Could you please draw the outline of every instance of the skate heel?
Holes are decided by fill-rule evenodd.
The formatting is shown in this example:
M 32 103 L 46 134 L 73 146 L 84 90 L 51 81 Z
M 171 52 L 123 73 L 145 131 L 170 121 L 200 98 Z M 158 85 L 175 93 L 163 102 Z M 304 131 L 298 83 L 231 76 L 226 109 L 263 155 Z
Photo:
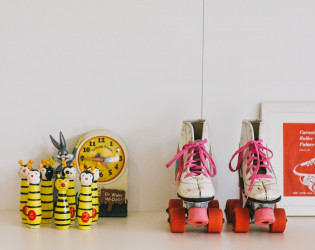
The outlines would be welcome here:
M 209 221 L 207 213 L 207 208 L 197 207 L 193 208 L 190 208 L 188 211 L 188 218 L 187 223 L 191 225 L 198 226 L 206 225 L 210 222 Z
M 258 225 L 269 225 L 274 223 L 275 222 L 275 218 L 273 209 L 271 208 L 260 208 L 256 210 L 255 211 L 255 224 Z

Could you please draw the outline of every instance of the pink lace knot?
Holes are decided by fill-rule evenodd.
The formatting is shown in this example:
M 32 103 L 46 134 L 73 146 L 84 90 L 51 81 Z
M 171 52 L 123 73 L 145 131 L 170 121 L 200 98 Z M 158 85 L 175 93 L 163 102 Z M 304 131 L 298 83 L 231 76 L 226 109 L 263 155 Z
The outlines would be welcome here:
M 268 169 L 271 173 L 272 171 L 270 167 L 270 160 L 273 156 L 273 152 L 269 149 L 262 145 L 263 140 L 259 140 L 257 141 L 251 140 L 246 144 L 234 153 L 230 161 L 229 165 L 229 169 L 233 172 L 237 171 L 241 167 L 242 163 L 243 154 L 246 149 L 248 149 L 248 152 L 246 156 L 247 160 L 246 175 L 252 168 L 253 174 L 248 178 L 251 180 L 250 185 L 248 190 L 247 199 L 253 187 L 255 180 L 259 178 L 272 178 L 272 176 L 267 174 L 260 174 L 258 173 L 261 168 L 263 168 Z M 232 161 L 237 154 L 238 154 L 238 160 L 237 165 L 235 169 L 233 169 L 232 165 Z M 271 155 L 269 158 L 263 150 L 268 151 Z
M 171 166 L 177 159 L 178 161 L 177 167 L 176 169 L 175 180 L 174 184 L 178 182 L 183 172 L 184 172 L 189 168 L 190 171 L 183 177 L 197 176 L 201 174 L 207 177 L 212 177 L 216 175 L 216 167 L 214 162 L 211 156 L 207 151 L 204 145 L 207 141 L 206 139 L 199 142 L 190 142 L 183 146 L 182 150 L 178 152 L 166 166 L 167 168 Z M 186 161 L 185 166 L 183 166 L 183 158 L 185 153 L 188 153 Z M 212 172 L 209 169 L 206 162 L 208 159 Z

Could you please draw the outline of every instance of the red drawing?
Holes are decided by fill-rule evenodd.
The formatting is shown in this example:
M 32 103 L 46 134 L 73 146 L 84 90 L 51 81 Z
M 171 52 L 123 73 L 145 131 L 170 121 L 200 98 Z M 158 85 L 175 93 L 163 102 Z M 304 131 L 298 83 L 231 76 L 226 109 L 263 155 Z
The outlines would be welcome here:
M 284 196 L 315 196 L 315 123 L 283 123 L 283 175 L 284 179 L 283 183 L 284 187 Z

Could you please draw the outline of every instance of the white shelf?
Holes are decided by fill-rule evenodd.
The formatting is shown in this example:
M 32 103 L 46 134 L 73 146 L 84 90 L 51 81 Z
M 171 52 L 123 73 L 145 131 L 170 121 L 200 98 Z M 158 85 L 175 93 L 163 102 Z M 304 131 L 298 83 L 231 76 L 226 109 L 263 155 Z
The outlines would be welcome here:
M 267 227 L 262 227 L 251 225 L 249 233 L 243 234 L 237 234 L 232 231 L 232 226 L 225 223 L 222 234 L 211 234 L 205 233 L 205 228 L 186 227 L 187 232 L 183 234 L 178 234 L 170 233 L 167 221 L 167 214 L 164 212 L 130 212 L 128 218 L 100 218 L 98 224 L 92 226 L 92 230 L 86 231 L 78 230 L 76 226 L 71 226 L 69 230 L 62 231 L 55 229 L 53 225 L 42 225 L 40 229 L 28 229 L 27 225 L 21 224 L 18 211 L 4 211 L 2 210 L 0 214 L 0 229 L 1 249 L 33 249 L 42 249 L 46 250 L 53 249 L 69 249 L 73 250 L 86 249 L 106 249 L 110 250 L 119 249 L 177 249 L 181 250 L 186 249 L 263 249 L 267 250 L 272 249 L 310 249 L 314 247 L 315 217 L 289 217 L 286 232 L 282 234 L 270 234 Z

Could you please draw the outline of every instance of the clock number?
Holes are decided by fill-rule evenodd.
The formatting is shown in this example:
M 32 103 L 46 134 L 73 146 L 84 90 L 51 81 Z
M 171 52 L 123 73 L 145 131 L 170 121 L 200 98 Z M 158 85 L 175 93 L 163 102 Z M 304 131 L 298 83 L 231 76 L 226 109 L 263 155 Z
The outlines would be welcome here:
M 108 172 L 109 175 L 112 175 L 112 171 L 111 168 Z
M 80 157 L 81 161 L 85 160 L 84 159 L 84 156 L 83 155 Z
M 99 175 L 101 176 L 99 177 L 103 177 L 103 173 L 101 171 Z
M 114 168 L 117 170 L 118 170 L 118 164 L 116 164 Z
M 95 141 L 90 141 L 89 144 L 89 146 L 95 146 Z
M 88 146 L 87 148 L 83 148 L 83 152 L 90 152 L 90 148 Z
M 119 161 L 122 161 L 122 156 L 119 156 Z
M 98 142 L 100 143 L 104 143 L 105 142 L 105 138 L 98 138 Z
M 110 145 L 111 146 L 113 146 L 113 142 L 111 140 Z

